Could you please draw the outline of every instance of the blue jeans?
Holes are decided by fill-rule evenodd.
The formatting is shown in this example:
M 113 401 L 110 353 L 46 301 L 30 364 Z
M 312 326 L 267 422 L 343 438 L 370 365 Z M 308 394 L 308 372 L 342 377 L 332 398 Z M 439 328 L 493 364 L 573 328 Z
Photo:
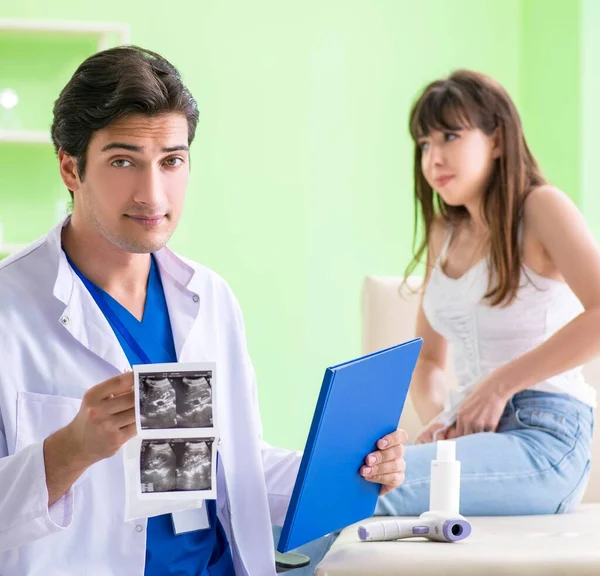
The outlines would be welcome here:
M 466 516 L 532 515 L 566 513 L 581 501 L 589 473 L 593 424 L 593 409 L 569 396 L 528 390 L 515 395 L 507 405 L 496 432 L 473 434 L 456 439 L 457 459 L 461 461 L 461 482 L 460 513 Z M 379 499 L 374 515 L 418 516 L 429 509 L 430 462 L 437 456 L 435 443 L 406 446 L 406 478 L 402 486 Z M 294 576 L 310 576 L 337 536 L 333 534 L 303 546 L 299 551 L 311 557 L 311 566 L 291 572 Z

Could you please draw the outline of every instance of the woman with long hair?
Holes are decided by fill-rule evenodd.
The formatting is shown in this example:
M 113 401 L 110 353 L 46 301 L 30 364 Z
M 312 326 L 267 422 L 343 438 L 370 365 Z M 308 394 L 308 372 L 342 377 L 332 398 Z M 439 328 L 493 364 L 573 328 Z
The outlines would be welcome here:
M 421 215 L 414 228 L 425 232 L 405 273 L 408 277 L 426 253 L 426 272 L 416 330 L 424 342 L 411 385 L 411 397 L 424 427 L 414 445 L 407 446 L 405 481 L 401 487 L 379 499 L 377 514 L 416 515 L 428 510 L 430 463 L 435 457 L 435 440 L 456 438 L 457 458 L 462 462 L 461 513 L 468 515 L 509 515 L 562 513 L 581 501 L 589 471 L 596 390 L 583 378 L 581 367 L 600 353 L 600 252 L 580 212 L 566 194 L 547 183 L 527 145 L 518 113 L 507 92 L 493 78 L 463 69 L 428 85 L 411 110 L 410 129 L 414 142 L 415 215 Z M 450 391 L 445 380 L 445 364 L 451 351 L 458 385 Z
M 465 515 L 522 515 L 564 513 L 581 501 L 589 473 L 596 390 L 582 376 L 581 366 L 600 354 L 600 252 L 579 210 L 563 192 L 547 183 L 527 145 L 516 107 L 505 90 L 495 80 L 476 72 L 462 70 L 428 85 L 411 110 L 409 127 L 415 143 L 415 240 L 421 229 L 424 234 L 404 275 L 408 277 L 426 254 L 426 272 L 415 334 L 424 340 L 410 388 L 411 398 L 424 427 L 414 444 L 405 447 L 405 468 L 403 485 L 378 499 L 376 515 L 418 516 L 429 509 L 430 463 L 436 456 L 435 440 L 456 438 L 456 456 L 461 462 L 460 512 Z M 308 576 L 336 538 L 335 533 L 300 548 L 313 559 L 310 566 L 296 573 Z M 449 390 L 444 374 L 448 353 L 452 353 L 457 386 Z M 386 468 L 379 456 L 369 456 L 360 471 L 368 475 L 374 463 Z

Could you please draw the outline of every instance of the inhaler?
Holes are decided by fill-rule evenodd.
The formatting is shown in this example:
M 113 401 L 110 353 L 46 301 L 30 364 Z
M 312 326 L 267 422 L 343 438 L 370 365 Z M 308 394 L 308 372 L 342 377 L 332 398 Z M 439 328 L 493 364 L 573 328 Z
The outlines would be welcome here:
M 456 460 L 456 444 L 454 440 L 441 440 L 437 442 L 437 458 L 431 462 L 430 483 L 430 492 L 429 511 L 439 512 L 443 512 L 447 514 L 459 514 L 460 498 L 460 479 L 461 469 L 460 462 Z
M 437 441 L 437 457 L 431 464 L 430 501 L 429 511 L 422 514 L 418 519 L 404 520 L 389 519 L 384 521 L 373 522 L 359 526 L 358 533 L 360 540 L 371 541 L 393 540 L 418 537 L 423 537 L 434 541 L 453 542 L 463 540 L 471 534 L 471 525 L 468 520 L 459 514 L 460 492 L 460 462 L 456 460 L 456 446 L 454 440 Z

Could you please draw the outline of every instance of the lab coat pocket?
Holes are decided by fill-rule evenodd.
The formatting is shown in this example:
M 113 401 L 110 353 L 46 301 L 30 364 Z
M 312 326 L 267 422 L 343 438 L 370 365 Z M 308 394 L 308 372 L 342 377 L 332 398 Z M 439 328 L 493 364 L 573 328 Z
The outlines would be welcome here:
M 19 391 L 17 398 L 17 424 L 15 448 L 16 453 L 31 444 L 42 441 L 59 429 L 67 425 L 74 419 L 78 412 L 81 404 L 81 399 L 36 393 L 25 391 Z M 86 472 L 75 482 L 76 486 L 88 477 Z

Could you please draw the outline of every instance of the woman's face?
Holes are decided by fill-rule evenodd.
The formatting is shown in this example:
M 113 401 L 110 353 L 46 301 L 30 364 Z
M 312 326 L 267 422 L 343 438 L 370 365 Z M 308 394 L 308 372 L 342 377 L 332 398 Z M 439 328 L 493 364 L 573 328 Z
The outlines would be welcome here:
M 454 131 L 441 131 L 433 130 L 426 136 L 420 137 L 417 143 L 421 150 L 421 168 L 426 181 L 442 198 L 446 204 L 454 206 L 466 205 L 480 200 L 491 177 L 495 160 L 500 154 L 495 135 L 488 136 L 478 128 L 467 128 Z

